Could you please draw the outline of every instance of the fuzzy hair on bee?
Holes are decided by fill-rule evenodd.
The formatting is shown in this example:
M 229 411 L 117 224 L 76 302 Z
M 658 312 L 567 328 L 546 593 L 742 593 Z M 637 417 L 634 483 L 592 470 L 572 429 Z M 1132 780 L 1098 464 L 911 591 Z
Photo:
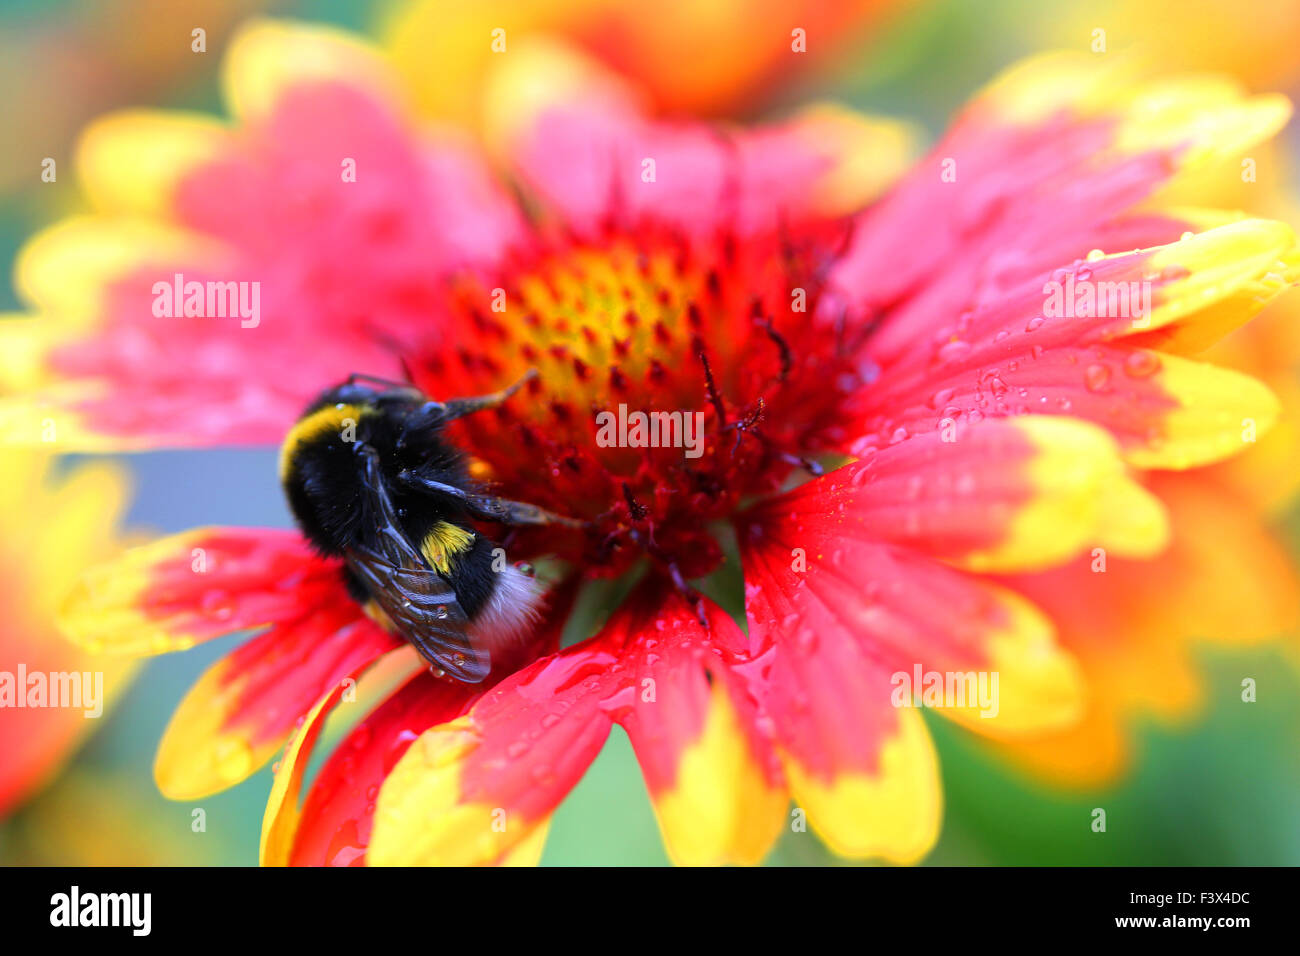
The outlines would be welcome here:
M 288 433 L 281 448 L 280 477 L 290 507 L 303 534 L 321 555 L 343 558 L 346 588 L 372 618 L 413 644 L 436 670 L 471 684 L 485 679 L 495 658 L 505 657 L 529 632 L 539 612 L 540 592 L 532 576 L 502 560 L 497 543 L 475 530 L 475 520 L 526 525 L 580 524 L 536 507 L 483 494 L 470 479 L 463 453 L 444 437 L 446 423 L 508 400 L 528 378 L 492 395 L 436 403 L 412 386 L 357 375 L 319 395 Z

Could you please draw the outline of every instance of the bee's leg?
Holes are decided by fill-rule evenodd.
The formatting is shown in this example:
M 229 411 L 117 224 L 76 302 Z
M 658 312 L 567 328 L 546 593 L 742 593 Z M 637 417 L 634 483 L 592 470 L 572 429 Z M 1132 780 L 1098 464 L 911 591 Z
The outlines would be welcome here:
M 399 481 L 411 488 L 452 498 L 459 502 L 474 517 L 514 526 L 533 525 L 556 525 L 578 528 L 586 527 L 587 523 L 559 515 L 534 505 L 486 495 L 474 494 L 447 483 L 424 477 L 407 469 L 397 475 Z
M 466 503 L 472 514 L 482 519 L 496 521 L 512 526 L 556 525 L 573 528 L 586 528 L 588 523 L 556 514 L 540 507 L 526 503 L 506 499 L 480 495 L 469 495 Z

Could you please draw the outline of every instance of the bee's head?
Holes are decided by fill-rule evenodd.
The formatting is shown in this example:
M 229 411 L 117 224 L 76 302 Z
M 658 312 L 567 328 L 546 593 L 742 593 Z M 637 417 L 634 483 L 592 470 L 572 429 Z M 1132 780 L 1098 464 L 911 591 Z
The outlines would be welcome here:
M 398 405 L 418 405 L 424 403 L 426 398 L 419 390 L 408 386 L 383 387 L 356 381 L 348 380 L 321 393 L 309 408 L 308 412 L 331 405 L 350 405 L 360 407 L 382 407 Z

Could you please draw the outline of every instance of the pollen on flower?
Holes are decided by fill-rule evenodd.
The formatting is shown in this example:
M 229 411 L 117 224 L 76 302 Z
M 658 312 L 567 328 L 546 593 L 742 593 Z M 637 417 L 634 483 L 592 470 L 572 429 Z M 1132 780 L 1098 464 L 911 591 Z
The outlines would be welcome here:
M 490 391 L 534 368 L 539 372 L 519 397 L 492 413 L 458 424 L 456 437 L 497 491 L 592 523 L 566 543 L 548 529 L 544 547 L 614 575 L 646 553 L 692 577 L 710 571 L 722 558 L 708 524 L 731 513 L 746 497 L 775 489 L 811 456 L 835 444 L 845 393 L 863 384 L 855 371 L 863 337 L 812 319 L 832 242 L 737 242 L 726 233 L 706 242 L 659 229 L 608 234 L 594 240 L 554 239 L 515 263 L 508 275 L 457 281 L 446 299 L 459 338 L 407 360 L 416 384 L 436 396 Z M 681 447 L 631 447 L 597 442 L 597 415 L 622 408 L 634 411 L 697 414 L 704 427 L 698 454 L 688 458 Z M 514 546 L 527 552 L 527 533 Z

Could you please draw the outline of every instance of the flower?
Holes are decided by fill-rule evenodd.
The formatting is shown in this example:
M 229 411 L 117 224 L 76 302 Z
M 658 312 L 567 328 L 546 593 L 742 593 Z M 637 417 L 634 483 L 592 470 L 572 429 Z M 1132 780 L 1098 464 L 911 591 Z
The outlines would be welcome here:
M 1296 487 L 1295 378 L 1300 356 L 1295 339 L 1295 299 L 1286 295 L 1273 302 L 1259 318 L 1209 349 L 1204 358 L 1251 372 L 1284 399 L 1279 422 L 1244 453 L 1207 468 L 1150 475 L 1145 486 L 1163 501 L 1170 516 L 1171 542 L 1162 553 L 1140 563 L 1084 556 L 1062 567 L 1004 581 L 1046 611 L 1058 625 L 1058 638 L 1077 657 L 1089 690 L 1084 716 L 1076 726 L 1026 740 L 1001 742 L 1000 747 L 1016 763 L 1059 785 L 1082 787 L 1109 783 L 1133 763 L 1135 748 L 1130 729 L 1138 717 L 1151 716 L 1165 724 L 1183 724 L 1200 710 L 1205 692 L 1191 656 L 1191 639 L 1241 648 L 1295 633 L 1300 617 L 1300 594 L 1291 557 L 1271 526 L 1276 512 L 1294 497 Z
M 176 865 L 179 860 L 188 865 L 219 865 L 213 844 L 194 838 L 194 832 L 185 824 L 186 808 L 166 808 L 179 811 L 180 823 L 157 813 L 157 795 L 151 785 L 132 770 L 107 771 L 78 765 L 73 767 L 4 824 L 6 865 L 15 866 L 141 867 Z
M 353 371 L 401 374 L 439 397 L 492 391 L 533 367 L 540 373 L 514 401 L 455 430 L 481 478 L 505 494 L 587 520 L 589 530 L 519 534 L 515 555 L 554 554 L 583 577 L 650 570 L 594 637 L 556 651 L 573 581 L 561 575 L 529 663 L 504 662 L 487 687 L 455 686 L 420 672 L 355 728 L 297 804 L 305 765 L 323 719 L 370 664 L 400 646 L 345 596 L 335 563 L 313 556 L 295 533 L 209 528 L 156 542 L 88 578 L 65 610 L 65 627 L 84 644 L 146 654 L 253 627 L 261 632 L 215 666 L 182 703 L 160 748 L 156 776 L 167 794 L 190 798 L 239 781 L 285 744 L 263 830 L 264 862 L 519 862 L 536 858 L 548 819 L 617 722 L 633 739 L 671 856 L 682 862 L 757 862 L 785 823 L 788 799 L 838 853 L 917 860 L 936 837 L 942 798 L 926 727 L 895 678 L 913 671 L 998 673 L 997 717 L 968 702 L 943 713 L 988 736 L 1016 737 L 1065 727 L 1081 715 L 1083 690 L 1076 661 L 1055 642 L 1051 618 L 993 577 L 1053 568 L 1096 546 L 1119 558 L 1149 559 L 1168 543 L 1166 510 L 1133 471 L 1197 468 L 1234 454 L 1276 417 L 1276 399 L 1254 379 L 1179 354 L 1241 325 L 1294 279 L 1294 234 L 1280 223 L 1234 217 L 1185 237 L 1184 221 L 1141 204 L 1174 175 L 1272 134 L 1289 113 L 1278 97 L 1211 96 L 1194 80 L 1133 87 L 1090 61 L 1051 57 L 1014 69 L 974 101 L 928 158 L 875 203 L 887 175 L 858 173 L 905 142 L 896 127 L 817 109 L 775 126 L 731 131 L 644 118 L 619 83 L 550 44 L 517 47 L 490 83 L 486 129 L 494 149 L 511 156 L 527 202 L 522 210 L 474 162 L 470 148 L 409 137 L 381 62 L 332 32 L 263 24 L 233 44 L 226 84 L 239 129 L 141 115 L 107 121 L 87 136 L 82 159 L 102 211 L 158 217 L 146 223 L 94 219 L 39 238 L 19 269 L 26 290 L 54 316 L 21 370 L 38 388 L 2 411 L 16 431 L 36 413 L 63 417 L 86 448 L 277 440 L 313 393 Z M 148 307 L 154 282 L 182 270 L 190 277 L 261 276 L 263 312 L 255 328 L 203 317 L 163 318 Z M 594 416 L 628 411 L 678 411 L 703 422 L 701 455 L 600 442 Z M 676 583 L 718 570 L 732 533 L 743 569 L 746 634 L 719 607 Z M 1049 286 L 1142 289 L 1151 301 L 1136 314 L 1048 309 Z M 99 267 L 79 283 L 49 281 L 72 262 Z M 126 155 L 155 175 L 133 180 L 114 171 Z M 824 476 L 809 456 L 853 460 Z
M 1170 511 L 1171 542 L 1162 553 L 1139 564 L 1087 555 L 1060 568 L 1005 580 L 1056 620 L 1060 642 L 1076 656 L 1089 689 L 1084 715 L 1076 726 L 1025 740 L 1000 742 L 999 748 L 1017 764 L 1055 784 L 1076 788 L 1110 783 L 1134 762 L 1137 746 L 1131 728 L 1143 717 L 1169 725 L 1184 724 L 1199 712 L 1207 691 L 1192 658 L 1192 640 L 1243 648 L 1295 634 L 1300 617 L 1300 593 L 1292 560 L 1273 525 L 1300 485 L 1300 451 L 1295 420 L 1300 353 L 1295 296 L 1283 296 L 1271 301 L 1258 318 L 1199 352 L 1202 360 L 1242 370 L 1263 382 L 1282 400 L 1278 421 L 1241 454 L 1205 468 L 1149 475 L 1146 485 Z M 1295 211 L 1282 182 L 1288 163 L 1280 144 L 1270 142 L 1210 161 L 1161 190 L 1159 203 L 1174 232 L 1198 233 L 1232 220 L 1211 208 L 1250 207 L 1284 219 Z M 1203 88 L 1228 98 L 1240 94 L 1240 86 L 1224 78 L 1202 77 Z
M 62 599 L 84 569 L 106 560 L 120 548 L 115 529 L 125 504 L 126 485 L 118 469 L 104 464 L 84 465 L 55 478 L 46 455 L 9 450 L 0 467 L 0 588 L 8 614 L 0 637 L 0 710 L 6 741 L 5 759 L 0 767 L 0 819 L 49 782 L 126 685 L 136 665 L 130 660 L 89 654 L 63 640 L 53 622 Z
M 1104 0 L 1085 11 L 1072 9 L 1039 16 L 1039 11 L 1021 10 L 1009 26 L 1022 36 L 1032 36 L 1035 43 L 1073 43 L 1083 36 L 1096 52 L 1135 49 L 1167 69 L 1228 73 L 1253 85 L 1289 90 L 1300 76 L 1287 40 L 1300 28 L 1300 11 L 1285 0 L 1270 0 L 1254 8 L 1250 17 L 1242 17 L 1232 4 L 1220 0 L 1207 0 L 1135 2 L 1131 0 Z
M 705 5 L 679 0 L 651 8 L 626 0 L 591 0 L 483 2 L 454 8 L 427 0 L 397 8 L 382 28 L 386 47 L 421 113 L 474 126 L 482 119 L 482 105 L 477 98 L 498 54 L 512 52 L 521 41 L 539 36 L 560 36 L 624 76 L 633 79 L 655 112 L 736 115 L 750 108 L 794 72 L 810 73 L 836 54 L 851 49 L 856 40 L 906 5 L 882 0 L 783 0 L 779 3 L 730 0 Z

